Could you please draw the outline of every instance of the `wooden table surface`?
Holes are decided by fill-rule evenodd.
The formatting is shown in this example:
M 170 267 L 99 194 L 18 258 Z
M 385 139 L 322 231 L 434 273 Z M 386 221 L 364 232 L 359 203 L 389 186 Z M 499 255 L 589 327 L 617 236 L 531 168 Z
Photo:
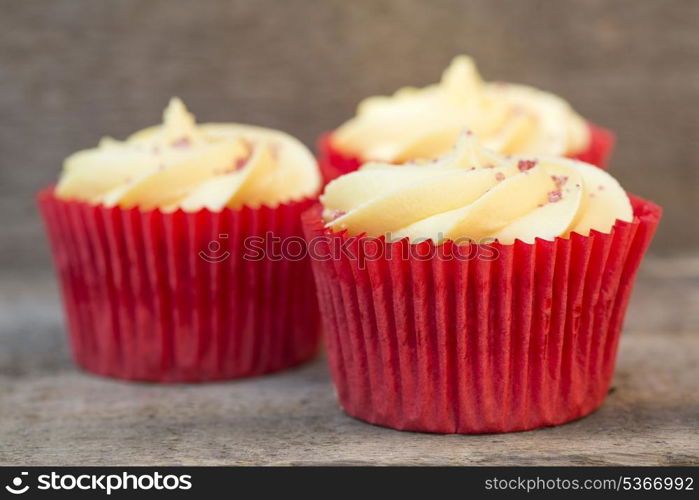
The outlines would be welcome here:
M 0 276 L 0 465 L 148 465 L 287 464 L 584 465 L 674 465 L 699 464 L 699 258 L 662 260 L 648 259 L 644 264 L 629 311 L 612 390 L 603 407 L 589 417 L 558 427 L 504 435 L 446 436 L 400 432 L 368 425 L 347 416 L 336 405 L 324 358 L 286 373 L 239 381 L 191 386 L 163 386 L 120 382 L 87 375 L 73 368 L 65 341 L 56 285 L 51 277 Z

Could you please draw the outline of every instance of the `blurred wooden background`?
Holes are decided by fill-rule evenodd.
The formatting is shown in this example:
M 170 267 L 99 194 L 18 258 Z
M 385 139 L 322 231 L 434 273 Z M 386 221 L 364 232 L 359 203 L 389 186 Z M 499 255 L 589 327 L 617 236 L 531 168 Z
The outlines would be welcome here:
M 687 254 L 699 249 L 696 215 L 699 210 L 699 114 L 699 1 L 591 0 L 581 1 L 495 0 L 460 1 L 452 0 L 214 1 L 0 0 L 0 221 L 3 231 L 0 247 L 0 271 L 48 271 L 50 263 L 32 194 L 57 178 L 63 158 L 75 150 L 93 146 L 103 134 L 122 138 L 132 131 L 157 122 L 169 96 L 180 95 L 202 121 L 239 121 L 287 130 L 312 146 L 317 135 L 349 117 L 362 96 L 391 92 L 402 85 L 434 82 L 454 55 L 464 53 L 474 55 L 485 78 L 527 83 L 564 95 L 586 118 L 615 130 L 619 139 L 611 170 L 628 190 L 661 203 L 666 213 L 652 251 L 659 255 Z

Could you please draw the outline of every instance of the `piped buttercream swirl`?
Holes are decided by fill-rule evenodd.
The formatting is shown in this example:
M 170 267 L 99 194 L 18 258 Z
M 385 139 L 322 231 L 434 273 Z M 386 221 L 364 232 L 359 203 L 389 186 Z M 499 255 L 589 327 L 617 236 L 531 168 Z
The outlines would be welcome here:
M 314 157 L 302 143 L 285 133 L 265 128 L 236 124 L 198 124 L 179 99 L 173 98 L 164 113 L 163 124 L 137 132 L 123 142 L 104 137 L 97 147 L 75 153 L 65 160 L 62 174 L 55 191 L 57 197 L 126 208 L 137 206 L 143 209 L 159 208 L 167 212 L 180 208 L 186 211 L 197 211 L 201 209 L 220 210 L 225 207 L 274 205 L 316 194 L 320 187 L 320 175 Z
M 399 162 L 417 158 L 434 158 L 448 151 L 462 130 L 468 128 L 489 148 L 505 154 L 528 154 L 562 156 L 572 156 L 586 149 L 589 142 L 589 129 L 587 123 L 561 97 L 524 85 L 483 81 L 472 59 L 464 55 L 454 59 L 442 76 L 441 82 L 421 88 L 406 87 L 399 90 L 392 96 L 378 96 L 367 98 L 359 104 L 356 116 L 337 129 L 332 137 L 333 143 L 340 150 L 357 156 L 367 161 L 373 160 Z
M 437 244 L 448 240 L 496 240 L 509 245 L 517 239 L 532 244 L 536 238 L 551 240 L 556 237 L 567 237 L 573 232 L 588 235 L 591 230 L 609 232 L 617 220 L 632 221 L 633 215 L 629 197 L 616 180 L 603 170 L 579 161 L 557 157 L 512 156 L 499 154 L 482 146 L 473 134 L 463 133 L 452 151 L 431 162 L 412 162 L 401 165 L 374 162 L 363 165 L 359 170 L 340 177 L 327 185 L 321 199 L 327 226 L 335 231 L 346 230 L 352 235 L 364 233 L 370 236 L 387 235 L 391 240 L 407 237 L 413 242 L 431 239 Z

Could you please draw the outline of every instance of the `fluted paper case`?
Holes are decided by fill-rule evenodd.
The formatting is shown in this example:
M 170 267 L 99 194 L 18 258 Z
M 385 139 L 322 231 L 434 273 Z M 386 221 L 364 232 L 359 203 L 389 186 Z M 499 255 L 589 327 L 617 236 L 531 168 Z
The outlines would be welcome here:
M 313 265 L 332 376 L 341 405 L 348 414 L 371 423 L 397 429 L 441 433 L 487 433 L 516 431 L 559 424 L 584 416 L 599 407 L 605 399 L 613 372 L 620 333 L 637 269 L 655 231 L 661 212 L 659 206 L 632 196 L 633 222 L 617 222 L 610 233 L 572 234 L 570 238 L 502 245 L 475 246 L 481 256 L 469 259 L 465 246 L 448 242 L 437 247 L 431 241 L 409 246 L 407 240 L 396 242 L 329 232 L 322 224 L 319 205 L 304 214 L 305 235 L 316 250 Z
M 214 212 L 204 209 L 194 213 L 114 208 L 55 198 L 52 187 L 39 192 L 37 199 L 52 248 L 56 272 L 60 283 L 72 352 L 77 364 L 89 372 L 124 379 L 160 382 L 198 382 L 250 376 L 280 370 L 306 361 L 316 353 L 319 335 L 314 285 L 309 260 L 284 258 L 279 245 L 290 238 L 303 241 L 300 214 L 314 202 L 309 199 L 271 207 L 230 209 Z M 245 241 L 251 237 L 258 240 L 248 248 Z M 261 254 L 260 249 L 269 238 L 270 246 Z

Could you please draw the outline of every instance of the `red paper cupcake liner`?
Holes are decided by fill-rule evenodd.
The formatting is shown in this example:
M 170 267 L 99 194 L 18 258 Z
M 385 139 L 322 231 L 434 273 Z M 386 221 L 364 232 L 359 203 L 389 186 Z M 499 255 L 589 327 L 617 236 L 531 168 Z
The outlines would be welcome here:
M 340 176 L 356 170 L 364 163 L 363 159 L 357 156 L 340 151 L 332 144 L 332 131 L 324 134 L 319 138 L 317 146 L 318 152 L 318 162 L 325 184 Z M 614 145 L 614 134 L 610 131 L 592 124 L 588 123 L 590 134 L 590 144 L 587 150 L 571 157 L 589 163 L 606 170 Z
M 36 196 L 48 234 L 61 288 L 72 350 L 77 364 L 89 372 L 124 379 L 158 382 L 198 382 L 251 376 L 279 370 L 307 361 L 316 353 L 319 337 L 317 305 L 309 260 L 283 257 L 281 238 L 303 243 L 300 214 L 315 202 L 309 199 L 269 208 L 211 211 L 163 213 L 159 210 L 120 209 L 57 199 L 51 187 Z
M 443 433 L 488 433 L 518 431 L 559 424 L 582 417 L 603 404 L 613 372 L 621 328 L 636 272 L 660 219 L 661 208 L 647 201 L 633 197 L 634 221 L 617 223 L 609 234 L 595 232 L 531 244 L 467 245 L 395 242 L 331 232 L 323 228 L 318 205 L 304 214 L 305 235 L 314 254 L 313 264 L 331 372 L 341 405 L 348 414 L 371 423 L 397 429 Z M 480 257 L 467 260 L 468 252 L 476 251 Z

